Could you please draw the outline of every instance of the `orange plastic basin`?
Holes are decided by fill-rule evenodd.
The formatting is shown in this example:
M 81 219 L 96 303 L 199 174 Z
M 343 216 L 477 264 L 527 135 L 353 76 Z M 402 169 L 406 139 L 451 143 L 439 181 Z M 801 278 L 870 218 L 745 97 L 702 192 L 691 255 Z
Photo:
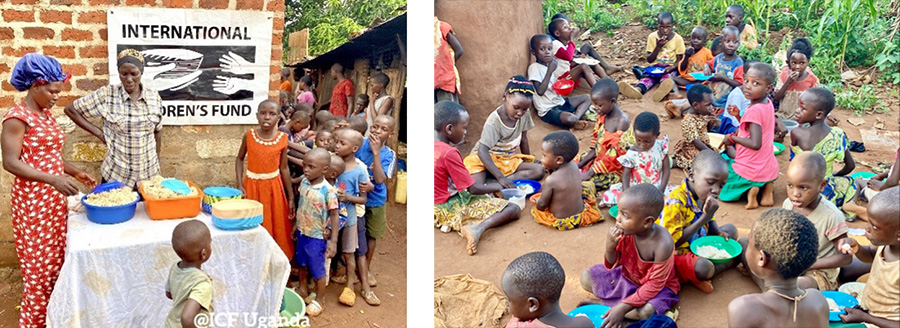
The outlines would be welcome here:
M 191 218 L 195 217 L 200 213 L 201 207 L 201 202 L 203 195 L 202 189 L 197 186 L 192 182 L 185 181 L 192 187 L 198 191 L 198 195 L 189 197 L 168 199 L 154 199 L 150 197 L 144 192 L 143 183 L 139 183 L 139 191 L 145 203 L 145 207 L 148 215 L 151 219 L 156 220 L 176 219 L 185 218 Z

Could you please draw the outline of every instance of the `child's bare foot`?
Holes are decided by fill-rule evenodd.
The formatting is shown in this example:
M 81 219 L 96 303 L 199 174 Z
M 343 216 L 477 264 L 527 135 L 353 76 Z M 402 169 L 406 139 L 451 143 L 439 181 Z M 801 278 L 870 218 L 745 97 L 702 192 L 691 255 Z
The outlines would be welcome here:
M 471 226 L 466 226 L 461 229 L 462 236 L 466 239 L 467 243 L 466 248 L 468 255 L 475 255 L 477 251 L 476 247 L 481 235 L 483 231 L 478 229 Z
M 751 276 L 751 274 L 745 266 L 741 263 L 736 267 L 736 268 L 739 273 L 744 276 Z
M 759 188 L 757 187 L 753 187 L 748 191 L 747 196 L 748 204 L 744 207 L 749 210 L 750 209 L 754 209 L 759 207 L 759 204 L 757 200 L 757 196 L 759 192 Z
M 674 93 L 672 93 L 669 94 L 669 99 L 683 99 L 686 97 L 681 94 L 672 92 Z
M 714 287 L 710 281 L 701 281 L 695 282 L 691 281 L 692 286 L 693 285 L 703 292 L 707 294 L 710 294 L 714 289 Z
M 842 208 L 845 211 L 857 214 L 857 218 L 858 218 L 866 222 L 868 222 L 867 212 L 867 208 L 859 205 L 854 202 L 848 202 L 843 205 Z
M 763 191 L 762 199 L 760 201 L 760 205 L 764 207 L 772 207 L 774 204 L 774 184 L 771 182 L 765 185 Z
M 667 114 L 668 114 L 669 118 L 677 118 L 681 117 L 681 112 L 675 105 L 671 100 L 664 102 L 664 107 Z
M 590 122 L 582 120 L 580 120 L 576 122 L 576 123 L 573 127 L 574 130 L 584 130 L 589 127 L 590 123 Z
M 606 70 L 607 74 L 610 75 L 618 72 L 622 72 L 623 70 L 621 67 L 617 66 L 612 66 L 611 68 L 607 69 Z

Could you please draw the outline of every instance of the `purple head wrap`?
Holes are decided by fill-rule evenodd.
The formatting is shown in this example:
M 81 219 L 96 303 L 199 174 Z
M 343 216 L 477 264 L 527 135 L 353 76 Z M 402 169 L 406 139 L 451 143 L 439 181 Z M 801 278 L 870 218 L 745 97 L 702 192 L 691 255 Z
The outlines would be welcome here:
M 10 82 L 18 91 L 25 91 L 35 84 L 65 81 L 69 79 L 71 75 L 62 72 L 62 68 L 59 62 L 52 57 L 36 53 L 28 53 L 18 61 L 12 71 Z

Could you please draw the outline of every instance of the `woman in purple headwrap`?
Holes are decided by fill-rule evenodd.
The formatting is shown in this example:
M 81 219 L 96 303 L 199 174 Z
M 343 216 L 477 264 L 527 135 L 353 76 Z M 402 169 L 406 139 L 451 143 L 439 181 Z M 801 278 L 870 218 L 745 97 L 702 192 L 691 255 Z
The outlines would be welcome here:
M 88 174 L 63 160 L 62 153 L 65 137 L 50 111 L 69 76 L 62 72 L 60 64 L 51 57 L 30 52 L 17 62 L 12 72 L 10 82 L 18 91 L 27 91 L 24 102 L 14 107 L 3 117 L 0 144 L 2 151 L 3 168 L 15 176 L 11 192 L 11 216 L 16 249 L 24 285 L 19 322 L 20 327 L 45 327 L 47 303 L 63 262 L 66 240 L 67 204 L 66 197 L 79 193 L 76 184 L 65 175 L 70 175 L 91 189 L 97 182 Z

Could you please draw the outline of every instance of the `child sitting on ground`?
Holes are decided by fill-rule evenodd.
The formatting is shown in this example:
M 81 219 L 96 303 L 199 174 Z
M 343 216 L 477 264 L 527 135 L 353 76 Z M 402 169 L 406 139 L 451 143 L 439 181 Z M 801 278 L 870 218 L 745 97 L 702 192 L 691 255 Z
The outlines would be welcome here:
M 798 99 L 799 105 L 795 118 L 801 126 L 809 122 L 809 127 L 798 127 L 791 132 L 790 158 L 793 159 L 794 155 L 803 151 L 811 151 L 816 152 L 824 156 L 826 165 L 825 176 L 827 183 L 821 193 L 828 200 L 839 208 L 848 203 L 855 203 L 858 192 L 858 187 L 852 178 L 847 175 L 855 169 L 855 162 L 849 149 L 849 140 L 844 132 L 840 128 L 828 126 L 825 121 L 835 105 L 835 99 L 832 93 L 826 89 L 819 87 L 807 89 Z M 833 161 L 843 161 L 843 167 L 837 171 L 832 171 L 832 165 Z M 844 216 L 849 221 L 855 220 L 854 213 L 845 211 Z
M 302 267 L 300 271 L 300 295 L 310 295 L 307 307 L 307 313 L 311 316 L 319 316 L 323 310 L 326 272 L 324 259 L 333 257 L 336 252 L 336 247 L 340 229 L 340 221 L 338 213 L 338 196 L 334 188 L 323 178 L 331 161 L 331 157 L 327 151 L 321 148 L 310 150 L 304 160 L 304 177 L 299 189 L 298 200 L 294 238 L 296 242 L 294 261 L 297 266 Z M 315 282 L 315 294 L 309 294 L 306 284 L 307 275 L 311 275 Z M 327 241 L 325 235 L 329 236 Z
M 570 27 L 568 20 L 562 18 L 558 18 L 551 21 L 548 26 L 549 34 L 555 39 L 551 41 L 551 52 L 557 60 L 560 67 L 566 71 L 559 79 L 569 79 L 574 81 L 574 89 L 578 87 L 579 83 L 582 78 L 591 86 L 596 82 L 595 73 L 602 78 L 608 77 L 607 73 L 598 65 L 590 66 L 586 64 L 579 64 L 574 62 L 576 49 L 575 43 L 573 41 L 575 30 Z
M 737 228 L 730 223 L 719 227 L 716 221 L 715 214 L 719 207 L 717 198 L 728 177 L 727 164 L 716 151 L 707 149 L 700 152 L 693 158 L 692 167 L 681 184 L 669 193 L 665 201 L 665 207 L 661 216 L 656 223 L 666 228 L 671 235 L 676 248 L 674 263 L 675 269 L 681 283 L 689 282 L 705 293 L 711 293 L 714 288 L 710 280 L 717 274 L 735 265 L 736 261 L 715 264 L 709 260 L 695 255 L 690 249 L 690 243 L 699 238 L 716 235 L 733 239 L 738 237 Z
M 657 140 L 660 133 L 660 123 L 656 114 L 649 112 L 642 112 L 635 119 L 633 128 L 635 140 L 635 144 L 623 155 L 617 158 L 618 162 L 623 166 L 622 182 L 612 185 L 608 191 L 604 192 L 600 204 L 604 206 L 616 205 L 618 196 L 632 185 L 643 183 L 648 183 L 653 185 L 665 192 L 671 171 L 670 161 L 668 153 L 668 138 L 664 136 L 663 140 Z
M 369 96 L 365 94 L 360 94 L 356 96 L 355 106 L 353 112 L 351 113 L 351 117 L 365 117 L 366 109 L 369 105 Z
M 774 96 L 774 101 L 779 104 L 776 116 L 782 119 L 794 119 L 795 113 L 798 110 L 800 94 L 811 88 L 820 86 L 818 79 L 808 67 L 813 50 L 809 40 L 805 38 L 798 38 L 793 41 L 792 47 L 787 51 L 787 65 L 783 67 L 779 75 Z
M 576 50 L 579 51 L 575 54 L 575 58 L 581 57 L 586 58 L 590 57 L 598 61 L 601 69 L 603 69 L 607 75 L 622 71 L 622 68 L 609 64 L 603 59 L 590 42 L 585 42 Z M 563 19 L 567 21 L 572 31 L 570 34 L 573 39 L 579 36 L 582 31 L 578 27 L 574 26 L 569 18 L 565 15 L 561 13 L 557 13 L 551 17 L 551 22 L 557 19 Z M 555 40 L 553 34 L 550 30 L 548 25 L 548 34 Z
M 745 96 L 741 87 L 735 87 L 727 96 L 724 110 L 719 114 L 720 123 L 717 132 L 721 134 L 731 134 L 738 128 L 741 116 L 745 113 L 750 104 L 750 102 Z M 742 72 L 744 68 L 748 68 L 754 63 L 760 62 L 757 60 L 749 60 L 744 63 L 744 66 L 740 68 Z M 776 138 L 778 137 L 776 132 Z
M 744 10 L 742 6 L 738 4 L 733 4 L 726 9 L 726 26 L 733 26 L 738 29 L 740 37 L 740 44 L 749 50 L 755 50 L 759 45 L 757 33 L 753 25 L 743 23 L 744 14 Z
M 373 124 L 375 118 L 381 115 L 391 116 L 393 111 L 394 103 L 393 97 L 388 94 L 385 89 L 388 84 L 390 84 L 390 78 L 386 74 L 379 72 L 370 77 L 370 88 L 369 88 L 373 95 L 373 100 L 366 108 L 364 117 L 369 125 Z
M 446 100 L 436 103 L 434 108 L 435 150 L 434 168 L 435 172 L 434 189 L 434 224 L 445 232 L 453 230 L 460 231 L 467 240 L 467 251 L 469 255 L 475 255 L 478 240 L 484 231 L 518 219 L 520 208 L 503 199 L 486 196 L 502 189 L 499 185 L 489 186 L 476 182 L 466 169 L 459 151 L 452 146 L 463 142 L 469 121 L 469 116 L 465 108 L 455 102 Z M 468 226 L 467 222 L 478 222 Z
M 516 188 L 512 180 L 520 179 L 541 180 L 544 174 L 544 168 L 539 164 L 533 163 L 534 157 L 530 152 L 527 135 L 527 131 L 534 127 L 531 115 L 529 111 L 535 91 L 531 84 L 522 76 L 515 76 L 508 82 L 503 99 L 503 104 L 491 113 L 486 120 L 478 144 L 470 155 L 464 159 L 464 164 L 477 183 L 482 184 L 487 184 L 493 188 L 498 184 L 503 188 Z M 496 179 L 496 182 L 486 183 L 489 178 Z
M 360 237 L 358 233 L 357 220 L 358 216 L 356 212 L 357 204 L 365 204 L 367 199 L 366 192 L 360 190 L 359 186 L 370 180 L 365 166 L 360 164 L 355 155 L 363 141 L 363 136 L 357 131 L 345 128 L 337 131 L 337 142 L 334 154 L 341 158 L 345 166 L 343 172 L 337 179 L 336 187 L 340 204 L 339 216 L 347 222 L 341 230 L 342 250 L 342 256 L 349 275 L 357 271 L 357 260 L 364 266 L 365 260 L 365 255 L 355 255 L 360 243 Z M 361 294 L 368 305 L 380 305 L 380 301 L 370 288 L 365 275 L 358 275 L 360 280 Z M 346 286 L 343 291 L 340 300 L 342 304 L 353 306 L 356 297 L 354 290 L 353 279 L 346 279 Z M 362 243 L 365 243 L 365 236 L 362 236 Z
M 584 300 L 582 304 L 600 303 L 612 307 L 604 316 L 603 327 L 620 327 L 623 319 L 636 320 L 646 319 L 655 314 L 665 314 L 679 299 L 677 292 L 681 289 L 674 267 L 674 243 L 669 233 L 662 227 L 654 223 L 663 208 L 663 194 L 657 187 L 649 184 L 638 184 L 624 191 L 619 202 L 619 211 L 615 226 L 611 228 L 607 238 L 604 259 L 604 264 L 598 264 L 584 271 L 581 276 L 581 287 L 600 299 L 599 302 L 592 299 Z
M 196 220 L 189 220 L 180 223 L 176 226 L 172 234 L 172 247 L 181 260 L 171 267 L 165 287 L 166 296 L 173 301 L 173 306 L 166 319 L 165 327 L 169 328 L 192 327 L 196 324 L 195 318 L 199 315 L 208 315 L 213 309 L 212 304 L 213 294 L 211 278 L 201 270 L 201 265 L 207 261 L 212 253 L 210 229 L 203 222 Z
M 396 153 L 386 144 L 395 130 L 395 120 L 390 116 L 384 114 L 374 118 L 374 123 L 370 125 L 369 132 L 355 156 L 362 161 L 367 168 L 370 179 L 373 185 L 371 191 L 367 193 L 365 216 L 366 232 L 366 262 L 367 282 L 373 287 L 377 285 L 375 274 L 371 269 L 371 265 L 375 252 L 377 240 L 383 238 L 387 231 L 385 205 L 387 198 L 387 186 L 396 169 Z
M 873 197 L 868 205 L 869 222 L 866 228 L 866 238 L 871 242 L 873 246 L 862 246 L 855 240 L 851 238 L 845 243 L 841 243 L 838 247 L 843 253 L 854 255 L 863 262 L 872 263 L 871 272 L 864 289 L 859 296 L 861 309 L 853 308 L 845 308 L 847 313 L 840 315 L 842 321 L 849 323 L 861 322 L 875 325 L 879 327 L 897 327 L 900 323 L 900 206 L 897 201 L 900 197 L 900 187 L 895 186 L 884 190 Z
M 678 64 L 678 69 L 679 75 L 673 78 L 674 82 L 679 86 L 686 86 L 690 84 L 696 84 L 699 82 L 689 73 L 703 73 L 705 64 L 714 58 L 710 50 L 706 46 L 708 35 L 707 29 L 701 26 L 697 26 L 691 31 L 690 42 L 691 47 L 686 49 L 684 56 L 687 60 L 681 60 Z
M 709 139 L 708 132 L 710 128 L 718 123 L 715 117 L 711 115 L 710 111 L 712 102 L 712 92 L 707 86 L 700 84 L 694 84 L 687 94 L 687 99 L 691 106 L 685 114 L 681 122 L 682 132 L 682 139 L 677 143 L 673 149 L 674 165 L 686 171 L 689 171 L 694 157 L 702 150 L 713 149 Z
M 779 166 L 774 154 L 774 144 L 775 120 L 773 102 L 767 98 L 767 94 L 773 89 L 772 85 L 776 77 L 774 70 L 770 65 L 762 63 L 756 63 L 750 67 L 745 76 L 745 82 L 742 88 L 744 94 L 751 102 L 750 106 L 742 117 L 738 131 L 725 137 L 723 141 L 729 157 L 735 159 L 729 162 L 729 173 L 728 180 L 719 197 L 723 201 L 730 202 L 737 201 L 742 195 L 747 194 L 747 202 L 746 209 L 753 209 L 759 206 L 774 206 L 773 183 L 779 173 Z M 761 201 L 756 201 L 761 187 L 763 188 Z
M 632 67 L 635 76 L 640 80 L 635 87 L 623 82 L 619 82 L 619 88 L 625 96 L 634 99 L 639 99 L 656 84 L 660 84 L 653 96 L 653 100 L 659 102 L 669 93 L 677 94 L 673 78 L 678 76 L 677 64 L 684 59 L 685 49 L 683 38 L 678 34 L 674 32 L 674 18 L 671 13 L 663 11 L 657 16 L 658 30 L 648 35 L 646 50 L 647 54 L 646 59 L 651 67 L 660 67 L 664 69 L 662 75 L 645 75 L 643 69 L 637 66 Z
M 542 185 L 541 192 L 533 195 L 530 200 L 535 204 L 531 211 L 536 222 L 559 230 L 569 230 L 603 221 L 599 211 L 595 208 L 596 202 L 593 185 L 589 182 L 582 182 L 576 163 L 572 161 L 578 152 L 578 140 L 570 131 L 556 131 L 545 136 L 542 143 L 542 156 L 541 163 L 550 174 Z
M 315 94 L 311 91 L 312 80 L 309 75 L 305 75 L 301 77 L 298 83 L 298 87 L 297 104 L 306 104 L 311 107 L 315 107 Z
M 582 129 L 586 127 L 589 122 L 580 120 L 590 105 L 590 97 L 586 95 L 579 95 L 566 98 L 559 95 L 552 87 L 557 80 L 568 72 L 565 67 L 561 66 L 558 60 L 553 57 L 551 50 L 551 41 L 549 36 L 545 34 L 537 34 L 532 37 L 530 43 L 531 51 L 537 61 L 530 64 L 527 71 L 528 79 L 532 93 L 528 94 L 527 98 L 531 99 L 534 93 L 538 94 L 534 99 L 534 105 L 538 115 L 543 121 L 560 127 Z M 528 90 L 521 84 L 511 82 L 518 80 L 514 77 L 510 83 L 517 90 Z
M 596 190 L 606 190 L 613 184 L 620 182 L 623 169 L 617 158 L 625 153 L 627 149 L 634 144 L 634 136 L 628 116 L 616 105 L 619 93 L 619 88 L 615 81 L 609 78 L 603 78 L 593 87 L 590 95 L 593 108 L 598 113 L 597 121 L 593 129 L 592 137 L 589 150 L 580 154 L 575 160 L 582 171 L 582 181 L 592 181 Z
M 897 186 L 900 182 L 900 148 L 899 147 L 895 155 L 894 163 L 889 170 L 876 175 L 867 180 L 863 179 L 857 179 L 856 183 L 860 191 L 858 194 L 860 199 L 867 201 L 871 199 L 882 190 Z M 843 209 L 846 211 L 856 213 L 858 217 L 864 220 L 868 220 L 866 208 L 858 205 L 854 202 L 845 202 Z M 900 115 L 898 115 L 898 126 L 900 126 Z
M 736 51 L 739 44 L 739 33 L 736 27 L 730 26 L 726 26 L 722 31 L 722 42 L 723 53 L 718 55 L 705 66 L 704 71 L 704 75 L 714 75 L 707 80 L 708 86 L 713 90 L 714 96 L 713 106 L 717 108 L 725 108 L 728 95 L 734 88 L 743 85 L 745 69 L 741 69 L 744 65 L 743 59 L 737 55 Z
M 812 222 L 816 228 L 818 241 L 817 259 L 798 280 L 798 284 L 801 289 L 813 288 L 821 290 L 837 290 L 839 268 L 848 265 L 852 262 L 852 256 L 841 253 L 838 248 L 840 242 L 847 238 L 848 227 L 844 221 L 842 212 L 832 203 L 823 197 L 820 193 L 827 183 L 826 176 L 828 166 L 824 157 L 818 153 L 812 152 L 801 152 L 790 163 L 787 174 L 787 198 L 782 205 L 784 209 L 791 210 L 804 216 Z
M 745 265 L 753 274 L 764 280 L 763 293 L 739 296 L 730 302 L 728 308 L 729 327 L 828 327 L 828 304 L 821 292 L 815 289 L 803 289 L 799 287 L 798 277 L 815 262 L 817 251 L 817 233 L 814 225 L 800 214 L 783 209 L 771 209 L 764 212 L 753 224 L 748 240 L 743 240 Z
M 544 252 L 532 252 L 523 255 L 513 260 L 502 274 L 501 286 L 509 303 L 509 310 L 513 318 L 507 323 L 506 328 L 589 327 L 594 327 L 589 318 L 581 316 L 570 317 L 560 310 L 559 300 L 566 278 L 565 272 L 557 260 L 551 254 Z

